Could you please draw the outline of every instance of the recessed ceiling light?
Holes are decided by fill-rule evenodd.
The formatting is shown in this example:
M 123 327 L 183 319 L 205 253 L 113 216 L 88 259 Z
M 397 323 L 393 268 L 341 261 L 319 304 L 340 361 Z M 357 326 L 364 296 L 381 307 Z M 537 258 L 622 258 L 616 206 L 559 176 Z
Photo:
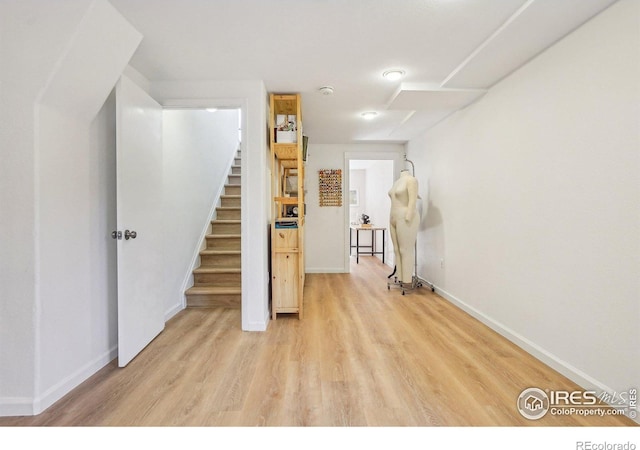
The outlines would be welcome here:
M 402 70 L 396 69 L 392 70 L 384 71 L 383 76 L 384 78 L 390 81 L 396 81 L 402 78 L 405 74 L 406 73 Z
M 371 120 L 376 117 L 378 113 L 374 111 L 368 111 L 370 112 L 365 112 L 361 114 L 362 117 L 367 120 Z

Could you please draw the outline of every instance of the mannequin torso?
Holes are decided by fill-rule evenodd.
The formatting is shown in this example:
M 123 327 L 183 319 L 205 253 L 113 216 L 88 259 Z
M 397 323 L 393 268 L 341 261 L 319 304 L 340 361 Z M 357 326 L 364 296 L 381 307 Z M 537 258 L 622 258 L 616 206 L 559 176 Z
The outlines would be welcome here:
M 411 221 L 415 215 L 417 198 L 418 184 L 416 178 L 411 175 L 408 171 L 404 170 L 389 192 L 391 200 L 391 220 L 396 220 L 403 219 L 407 221 Z

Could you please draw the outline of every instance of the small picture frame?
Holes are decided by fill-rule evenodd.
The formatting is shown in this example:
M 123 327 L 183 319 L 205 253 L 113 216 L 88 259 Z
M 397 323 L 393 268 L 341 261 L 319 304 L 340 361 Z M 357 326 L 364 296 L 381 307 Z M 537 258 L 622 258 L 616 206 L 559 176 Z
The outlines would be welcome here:
M 358 190 L 356 189 L 352 189 L 350 190 L 349 191 L 349 202 L 350 206 L 358 206 L 359 204 L 359 197 Z

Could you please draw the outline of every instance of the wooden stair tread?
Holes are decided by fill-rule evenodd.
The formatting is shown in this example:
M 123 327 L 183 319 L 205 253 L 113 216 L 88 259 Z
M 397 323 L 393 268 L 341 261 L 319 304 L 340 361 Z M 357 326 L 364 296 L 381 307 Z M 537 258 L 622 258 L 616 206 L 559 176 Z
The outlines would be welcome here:
M 200 255 L 236 255 L 241 254 L 241 250 L 225 250 L 227 249 L 213 250 L 206 249 L 200 251 Z
M 228 224 L 240 224 L 242 220 L 238 219 L 216 219 L 211 221 L 215 223 Z
M 241 273 L 241 268 L 231 268 L 217 267 L 205 266 L 201 266 L 197 268 L 192 272 L 199 274 L 213 273 L 220 274 Z
M 195 286 L 186 290 L 186 295 L 213 295 L 236 294 L 241 294 L 241 287 L 228 287 L 206 286 Z
M 216 239 L 232 239 L 241 238 L 241 234 L 209 234 L 205 236 L 207 237 L 205 238 Z

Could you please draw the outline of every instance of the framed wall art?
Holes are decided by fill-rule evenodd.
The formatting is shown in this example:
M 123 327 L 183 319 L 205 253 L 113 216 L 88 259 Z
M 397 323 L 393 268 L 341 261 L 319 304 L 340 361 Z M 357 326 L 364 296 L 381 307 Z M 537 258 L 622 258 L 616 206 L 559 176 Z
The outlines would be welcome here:
M 324 207 L 336 206 L 338 207 L 342 206 L 342 169 L 321 169 L 319 172 L 319 206 Z

